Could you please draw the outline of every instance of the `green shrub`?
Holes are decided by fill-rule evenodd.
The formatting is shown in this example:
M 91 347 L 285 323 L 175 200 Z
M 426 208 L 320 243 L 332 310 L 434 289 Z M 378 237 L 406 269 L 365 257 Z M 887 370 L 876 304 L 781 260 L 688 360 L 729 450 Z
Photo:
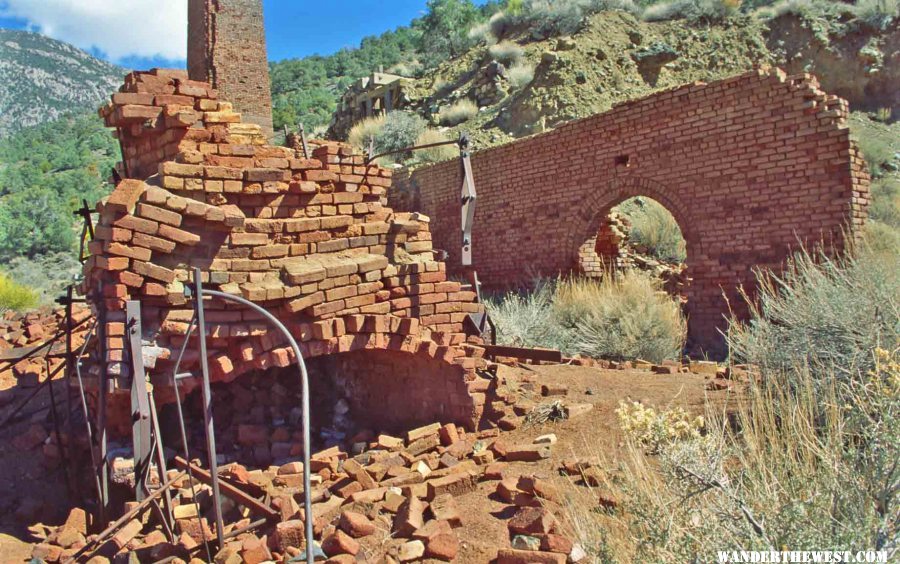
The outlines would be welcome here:
M 433 163 L 451 159 L 459 155 L 459 151 L 457 147 L 453 145 L 444 145 L 442 146 L 417 150 L 412 157 L 417 161 L 427 163 Z M 433 129 L 426 129 L 416 140 L 416 145 L 424 145 L 446 141 L 447 139 L 442 133 Z
M 870 251 L 879 254 L 900 252 L 900 227 L 892 226 L 877 220 L 870 219 L 864 226 L 863 235 L 863 243 Z
M 654 362 L 679 358 L 684 341 L 686 328 L 679 304 L 660 291 L 657 284 L 643 273 L 627 272 L 620 276 L 608 275 L 603 280 L 577 279 L 538 282 L 531 292 L 512 292 L 486 300 L 488 310 L 498 329 L 498 342 L 518 346 L 538 346 L 556 348 L 567 353 L 614 359 L 628 359 L 643 358 Z
M 731 353 L 736 359 L 762 366 L 765 370 L 782 373 L 798 367 L 824 367 L 828 370 L 843 370 L 847 375 L 873 369 L 872 350 L 879 346 L 893 348 L 900 340 L 900 254 L 895 251 L 879 252 L 863 246 L 855 253 L 836 259 L 803 251 L 794 257 L 780 276 L 759 272 L 757 297 L 751 301 L 751 319 L 744 323 L 732 321 L 728 336 Z
M 370 142 L 374 141 L 374 150 L 376 154 L 400 149 L 414 145 L 416 140 L 424 131 L 426 126 L 424 119 L 410 112 L 400 111 L 395 111 L 385 115 L 375 116 L 360 121 L 351 128 L 348 138 L 350 144 L 362 151 L 368 151 Z M 399 154 L 393 158 L 403 158 Z
M 383 127 L 375 135 L 375 144 L 377 152 L 391 151 L 414 145 L 417 138 L 424 132 L 426 125 L 425 120 L 416 114 L 404 111 L 395 111 L 387 114 Z
M 24 257 L 17 257 L 9 261 L 5 268 L 5 272 L 12 281 L 26 284 L 38 297 L 39 304 L 49 304 L 65 293 L 66 287 L 73 284 L 82 271 L 82 265 L 78 260 L 75 252 L 68 251 L 64 252 L 41 254 L 32 258 Z
M 853 12 L 859 20 L 872 27 L 878 29 L 886 29 L 895 21 L 900 17 L 900 1 L 896 0 L 859 0 L 852 8 Z
M 632 0 L 525 0 L 508 5 L 504 12 L 499 12 L 491 18 L 489 24 L 493 37 L 502 38 L 516 28 L 526 28 L 535 40 L 576 33 L 583 26 L 586 16 L 603 11 L 620 10 L 635 14 L 639 11 Z
M 510 66 L 520 61 L 525 53 L 524 49 L 514 42 L 508 41 L 504 41 L 489 47 L 488 52 L 489 56 L 494 60 L 506 66 Z
M 640 252 L 662 261 L 680 263 L 686 261 L 686 243 L 680 228 L 672 214 L 663 206 L 654 200 L 648 198 L 636 197 L 627 200 L 614 209 L 620 213 L 626 216 L 631 224 L 629 235 L 629 242 Z
M 680 19 L 691 21 L 716 22 L 725 20 L 737 14 L 740 6 L 740 0 L 674 0 L 650 5 L 642 12 L 642 18 L 646 21 L 662 21 Z
M 869 217 L 874 220 L 895 228 L 900 228 L 900 179 L 894 177 L 892 178 L 884 178 L 873 181 L 870 188 L 871 199 L 869 206 Z
M 37 293 L 30 289 L 13 281 L 4 274 L 0 273 L 0 313 L 10 310 L 22 311 L 36 306 L 38 302 L 38 297 Z
M 556 286 L 553 281 L 539 280 L 530 291 L 515 291 L 496 296 L 489 296 L 484 302 L 496 329 L 498 342 L 512 346 L 521 346 L 561 348 L 560 333 L 551 312 Z
M 450 126 L 454 126 L 469 120 L 478 113 L 478 107 L 476 103 L 468 99 L 464 98 L 451 105 L 441 109 L 438 116 L 439 122 L 443 125 Z
M 507 76 L 510 86 L 513 91 L 520 90 L 532 81 L 534 77 L 534 68 L 526 63 L 519 63 L 507 69 Z
M 497 38 L 493 34 L 491 27 L 490 21 L 477 24 L 470 29 L 468 35 L 469 39 L 475 44 L 479 44 L 492 45 L 497 42 Z
M 543 39 L 556 36 L 573 34 L 579 30 L 583 22 L 584 14 L 582 2 L 571 1 L 532 0 L 526 4 L 522 17 L 527 20 L 532 37 L 539 39 Z
M 885 172 L 885 165 L 895 159 L 896 152 L 892 145 L 892 141 L 876 134 L 863 134 L 858 136 L 858 144 L 873 176 L 877 178 L 882 176 Z
M 423 71 L 423 66 L 418 60 L 414 60 L 410 61 L 406 61 L 400 62 L 388 68 L 386 72 L 406 77 L 414 77 L 419 75 Z

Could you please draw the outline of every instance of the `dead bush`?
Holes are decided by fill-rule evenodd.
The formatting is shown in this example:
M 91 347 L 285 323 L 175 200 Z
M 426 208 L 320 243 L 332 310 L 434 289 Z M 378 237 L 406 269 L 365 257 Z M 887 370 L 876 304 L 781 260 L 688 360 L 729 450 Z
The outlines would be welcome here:
M 476 103 L 468 99 L 461 99 L 455 103 L 442 109 L 438 116 L 439 122 L 443 125 L 450 126 L 454 126 L 469 120 L 478 113 L 478 107 Z

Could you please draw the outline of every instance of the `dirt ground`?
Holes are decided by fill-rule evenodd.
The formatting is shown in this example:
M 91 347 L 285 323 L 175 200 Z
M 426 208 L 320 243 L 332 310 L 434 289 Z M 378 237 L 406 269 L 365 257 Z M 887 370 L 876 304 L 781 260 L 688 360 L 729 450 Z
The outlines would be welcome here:
M 593 409 L 580 417 L 564 421 L 520 428 L 503 435 L 503 440 L 510 445 L 531 444 L 536 436 L 555 433 L 559 441 L 553 446 L 551 458 L 531 463 L 517 462 L 510 463 L 507 475 L 513 476 L 534 474 L 546 478 L 557 476 L 561 462 L 567 458 L 599 456 L 614 461 L 623 438 L 614 411 L 622 400 L 636 400 L 650 406 L 680 406 L 691 412 L 703 413 L 705 401 L 720 403 L 727 395 L 722 391 L 708 392 L 705 388 L 706 381 L 702 375 L 688 374 L 663 375 L 637 370 L 624 371 L 560 365 L 530 366 L 533 372 L 518 370 L 520 376 L 533 380 L 534 394 L 522 389 L 522 394 L 536 403 L 560 398 L 540 398 L 540 384 L 549 382 L 566 385 L 569 390 L 564 402 L 593 404 Z M 513 515 L 509 505 L 493 497 L 498 482 L 483 481 L 477 491 L 458 497 L 461 513 L 468 518 L 458 533 L 461 540 L 459 562 L 485 563 L 495 556 L 498 546 L 510 546 L 506 520 Z
M 621 400 L 633 400 L 660 407 L 679 406 L 697 414 L 703 411 L 705 402 L 721 403 L 728 395 L 724 391 L 706 391 L 706 380 L 702 375 L 686 374 L 663 375 L 641 370 L 606 370 L 597 368 L 562 365 L 548 365 L 510 369 L 505 372 L 526 404 L 562 399 L 566 403 L 588 403 L 594 405 L 592 410 L 574 419 L 515 429 L 501 434 L 507 445 L 529 444 L 539 435 L 554 433 L 558 438 L 549 459 L 530 463 L 514 462 L 509 464 L 507 476 L 534 475 L 546 478 L 558 476 L 561 462 L 567 458 L 597 456 L 614 461 L 623 439 L 614 412 Z M 39 540 L 29 532 L 28 525 L 39 519 L 52 526 L 61 523 L 70 508 L 60 472 L 49 473 L 42 467 L 40 450 L 28 451 L 26 456 L 11 445 L 11 441 L 32 423 L 48 415 L 43 410 L 32 417 L 0 431 L 0 562 L 22 562 L 30 560 L 30 543 Z M 495 557 L 498 547 L 510 546 L 506 522 L 515 510 L 495 497 L 496 481 L 482 481 L 476 490 L 456 499 L 465 522 L 457 532 L 461 542 L 458 562 L 471 563 L 489 562 Z M 390 533 L 390 524 L 386 519 L 378 525 L 381 530 L 363 543 L 363 552 L 375 561 L 383 551 Z M 540 398 L 541 383 L 563 384 L 569 389 L 565 397 Z M 4 417 L 12 406 L 8 405 L 0 410 L 0 417 Z M 46 406 L 47 393 L 39 396 Z

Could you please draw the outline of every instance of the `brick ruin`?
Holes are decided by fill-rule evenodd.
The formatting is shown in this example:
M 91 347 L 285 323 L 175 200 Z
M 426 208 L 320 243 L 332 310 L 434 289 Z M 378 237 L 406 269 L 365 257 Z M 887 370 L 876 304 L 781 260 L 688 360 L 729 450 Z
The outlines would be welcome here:
M 483 284 L 495 287 L 528 283 L 537 271 L 549 276 L 578 269 L 580 248 L 596 237 L 600 225 L 612 207 L 633 196 L 647 196 L 663 204 L 676 219 L 687 242 L 687 269 L 692 282 L 685 290 L 691 342 L 707 350 L 721 348 L 721 330 L 731 306 L 740 315 L 747 313 L 738 288 L 754 288 L 754 268 L 779 268 L 800 244 L 842 249 L 845 233 L 857 233 L 866 216 L 869 177 L 862 157 L 848 135 L 848 103 L 819 89 L 816 79 L 808 74 L 789 76 L 777 69 L 763 68 L 720 81 L 691 84 L 618 105 L 608 112 L 562 125 L 555 130 L 475 153 L 472 162 L 479 194 L 473 260 Z M 449 252 L 448 265 L 459 264 L 461 232 L 457 215 L 460 180 L 459 163 L 450 161 L 415 170 L 410 176 L 394 179 L 398 189 L 389 194 L 393 208 L 424 212 L 433 218 L 431 229 L 435 246 Z
M 364 158 L 337 143 L 314 143 L 309 159 L 298 150 L 268 145 L 260 125 L 243 123 L 240 115 L 206 83 L 189 80 L 183 71 L 132 72 L 101 113 L 108 126 L 115 127 L 125 156 L 123 168 L 128 174 L 97 207 L 100 218 L 84 271 L 83 292 L 102 315 L 104 340 L 91 369 L 91 387 L 108 374 L 114 424 L 126 432 L 130 376 L 126 352 L 126 299 L 141 300 L 144 364 L 159 402 L 171 400 L 171 373 L 193 312 L 183 292 L 194 266 L 202 268 L 204 285 L 253 300 L 281 319 L 299 342 L 305 360 L 328 356 L 329 378 L 339 373 L 352 408 L 364 424 L 387 430 L 432 421 L 452 422 L 473 429 L 505 414 L 493 390 L 497 383 L 476 373 L 483 364 L 477 338 L 467 338 L 462 326 L 467 314 L 482 311 L 473 292 L 448 279 L 446 265 L 433 257 L 428 218 L 418 213 L 396 213 L 385 205 L 392 171 L 364 164 Z M 290 346 L 252 311 L 214 301 L 207 306 L 209 354 L 213 382 L 229 382 L 244 373 L 291 365 L 294 361 Z M 181 381 L 188 392 L 200 383 L 196 333 L 179 370 L 195 375 Z
M 188 0 L 188 45 L 187 58 L 188 72 L 191 79 L 209 83 L 220 92 L 242 115 L 244 122 L 260 125 L 266 138 L 272 137 L 272 104 L 262 5 L 261 0 Z
M 510 376 L 516 387 L 503 384 L 509 369 L 485 361 L 483 340 L 466 332 L 466 316 L 484 312 L 473 290 L 451 279 L 460 254 L 458 161 L 422 168 L 397 182 L 391 170 L 368 164 L 345 144 L 322 141 L 271 146 L 271 112 L 259 0 L 190 0 L 189 71 L 132 72 L 100 114 L 122 145 L 121 181 L 101 203 L 81 286 L 91 311 L 75 306 L 80 346 L 92 313 L 99 335 L 81 370 L 97 423 L 104 474 L 115 484 L 136 487 L 135 453 L 124 438 L 135 420 L 132 365 L 142 366 L 161 414 L 153 435 L 176 449 L 180 438 L 171 439 L 174 364 L 185 344 L 178 380 L 186 410 L 188 443 L 199 447 L 207 438 L 198 407 L 201 364 L 197 331 L 187 337 L 194 310 L 186 290 L 197 267 L 205 286 L 258 303 L 285 323 L 310 368 L 315 443 L 308 469 L 317 475 L 304 495 L 316 505 L 301 512 L 300 393 L 292 348 L 254 311 L 213 298 L 205 306 L 219 456 L 228 461 L 221 475 L 267 518 L 255 522 L 231 503 L 216 561 L 297 559 L 308 518 L 324 552 L 338 561 L 355 561 L 362 540 L 387 523 L 382 549 L 406 562 L 423 557 L 452 562 L 467 547 L 453 530 L 464 524 L 455 497 L 477 491 L 481 481 L 498 481 L 490 501 L 504 501 L 511 548 L 497 547 L 496 562 L 585 562 L 586 552 L 562 535 L 553 512 L 559 512 L 554 486 L 536 474 L 507 475 L 507 462 L 532 463 L 550 458 L 555 434 L 509 445 L 501 435 L 525 423 L 539 383 L 535 377 Z M 778 268 L 796 245 L 825 243 L 840 250 L 865 219 L 869 177 L 846 128 L 847 103 L 821 92 L 812 77 L 765 69 L 710 84 L 694 84 L 638 100 L 541 135 L 477 153 L 472 160 L 479 194 L 474 246 L 476 269 L 489 287 L 525 282 L 536 272 L 599 275 L 604 261 L 622 265 L 634 261 L 621 247 L 627 235 L 609 209 L 631 196 L 651 196 L 672 212 L 686 237 L 691 282 L 685 290 L 693 338 L 706 347 L 714 346 L 728 298 L 735 307 L 737 286 L 752 287 L 754 266 Z M 174 538 L 170 539 L 145 513 L 124 513 L 118 531 L 98 547 L 84 510 L 74 508 L 65 523 L 34 548 L 34 558 L 61 562 L 89 547 L 103 554 L 155 559 L 193 554 L 210 536 L 211 494 L 195 495 L 192 478 L 175 476 Z M 14 441 L 19 450 L 41 447 L 46 458 L 60 464 L 63 452 L 86 459 L 88 436 L 48 435 L 41 425 L 32 425 Z M 25 346 L 60 328 L 61 321 L 32 318 L 0 324 L 0 341 Z M 706 390 L 729 391 L 750 371 L 695 360 L 689 370 L 713 378 Z M 570 419 L 586 414 L 595 404 L 572 402 L 565 384 L 540 384 L 540 401 L 552 400 Z M 674 375 L 687 365 L 596 361 L 600 365 Z M 140 359 L 130 358 L 128 303 L 140 306 Z M 565 460 L 558 470 L 589 484 L 594 462 Z M 21 382 L 39 382 L 37 360 L 14 367 Z M 539 546 L 520 551 L 514 537 L 534 534 Z M 150 482 L 163 483 L 158 467 L 147 466 Z M 112 505 L 108 492 L 97 495 L 100 505 Z M 616 507 L 601 491 L 600 508 Z

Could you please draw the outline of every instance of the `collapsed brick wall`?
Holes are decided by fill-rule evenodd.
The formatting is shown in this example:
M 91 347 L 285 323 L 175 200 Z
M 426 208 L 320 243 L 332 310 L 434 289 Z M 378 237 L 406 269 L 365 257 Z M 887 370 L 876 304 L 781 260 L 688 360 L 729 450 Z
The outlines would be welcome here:
M 424 405 L 411 412 L 416 420 L 442 420 L 474 427 L 487 415 L 483 379 L 476 374 L 483 350 L 468 343 L 462 324 L 468 314 L 482 311 L 474 293 L 447 279 L 446 264 L 433 259 L 428 218 L 416 213 L 395 213 L 385 205 L 392 171 L 366 164 L 345 145 L 324 143 L 315 147 L 312 158 L 302 158 L 297 150 L 266 145 L 259 126 L 244 124 L 228 102 L 219 101 L 215 90 L 172 70 L 130 74 L 121 90 L 101 112 L 108 125 L 117 128 L 125 156 L 131 155 L 132 170 L 150 171 L 155 156 L 158 171 L 145 178 L 125 178 L 97 208 L 100 219 L 85 268 L 84 292 L 105 321 L 102 355 L 91 370 L 95 378 L 110 375 L 112 393 L 129 391 L 130 373 L 126 351 L 125 300 L 141 300 L 145 365 L 161 400 L 171 396 L 170 380 L 173 363 L 184 340 L 193 311 L 183 292 L 194 267 L 200 267 L 207 287 L 242 296 L 261 305 L 281 319 L 300 343 L 304 358 L 375 349 L 396 365 L 421 367 L 420 378 L 439 377 L 426 367 L 439 366 L 442 391 L 419 385 L 402 388 L 410 405 Z M 214 381 L 229 381 L 247 371 L 289 366 L 294 360 L 290 346 L 254 312 L 214 300 L 207 307 L 210 364 Z M 199 360 L 195 341 L 179 368 L 195 375 L 185 381 L 186 392 L 198 384 Z M 366 362 L 358 362 L 359 378 L 365 378 Z M 388 400 L 371 395 L 376 406 Z M 156 115 L 154 121 L 135 116 Z
M 211 84 L 242 113 L 244 122 L 260 125 L 266 138 L 271 138 L 273 131 L 271 92 L 261 0 L 189 0 L 188 11 L 188 71 L 191 79 Z
M 844 229 L 855 233 L 864 221 L 868 199 L 868 175 L 861 155 L 849 138 L 847 102 L 819 90 L 816 79 L 806 74 L 788 77 L 781 70 L 765 68 L 708 84 L 695 83 L 619 105 L 608 112 L 563 125 L 553 131 L 475 153 L 472 162 L 479 197 L 474 230 L 474 264 L 487 287 L 529 282 L 536 271 L 550 275 L 575 269 L 580 245 L 598 232 L 598 225 L 613 206 L 639 194 L 659 201 L 674 215 L 686 238 L 688 271 L 693 280 L 687 290 L 689 326 L 692 341 L 706 348 L 718 348 L 729 302 L 744 316 L 737 287 L 754 288 L 754 267 L 778 268 L 798 245 L 823 242 L 839 251 L 844 245 Z M 459 198 L 460 174 L 458 162 L 447 162 L 416 170 L 409 178 L 395 179 L 401 197 L 391 199 L 395 209 L 404 209 L 403 202 L 419 202 L 413 209 L 431 215 L 435 246 L 449 252 L 448 264 L 458 264 L 460 249 Z
M 627 246 L 629 223 L 625 217 L 615 212 L 611 212 L 607 217 L 602 218 L 596 235 L 592 235 L 578 248 L 578 258 L 576 272 L 590 278 L 602 278 L 605 273 L 611 269 L 623 269 L 632 266 L 628 260 L 628 250 Z

